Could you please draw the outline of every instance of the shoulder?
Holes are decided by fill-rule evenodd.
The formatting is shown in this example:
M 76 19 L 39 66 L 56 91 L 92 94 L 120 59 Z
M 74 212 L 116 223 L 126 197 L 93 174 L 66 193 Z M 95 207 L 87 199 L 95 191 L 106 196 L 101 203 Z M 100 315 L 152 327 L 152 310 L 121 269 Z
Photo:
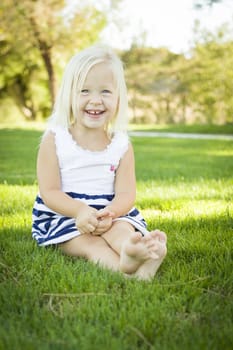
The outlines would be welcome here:
M 123 147 L 127 146 L 127 148 L 130 143 L 130 140 L 128 134 L 125 132 L 117 131 L 119 132 L 114 133 L 112 140 L 113 143 L 117 144 L 118 147 L 122 146 Z
M 38 157 L 47 157 L 53 154 L 55 154 L 56 149 L 55 144 L 55 138 L 54 133 L 53 133 L 50 131 L 46 131 L 43 135 L 41 139 L 41 141 L 39 147 Z
M 57 127 L 48 127 L 46 131 L 44 133 L 41 140 L 41 144 L 45 143 L 54 143 L 56 146 L 58 142 L 59 144 L 59 140 L 63 140 L 64 143 L 65 136 L 67 133 L 67 129 L 59 126 L 55 126 Z
M 49 125 L 44 134 L 44 135 L 49 134 L 51 134 L 55 136 L 61 134 L 65 134 L 67 132 L 67 128 L 60 126 L 51 126 Z
M 58 142 L 59 139 L 63 139 L 64 135 L 65 129 L 60 127 L 51 127 L 49 126 L 45 131 L 41 138 L 40 149 L 43 149 L 52 150 L 52 151 L 56 149 Z
M 54 142 L 54 140 L 55 134 L 50 130 L 46 130 L 43 134 L 41 138 L 40 146 L 41 145 L 42 145 L 52 141 Z
M 55 140 L 55 134 L 50 131 L 46 131 L 42 137 L 38 152 L 37 159 L 37 171 L 44 171 L 42 170 L 46 168 L 49 169 L 54 166 L 57 165 L 57 154 Z
M 118 131 L 113 134 L 113 139 L 118 139 L 119 141 L 119 139 L 123 140 L 127 142 L 129 141 L 129 137 L 127 133 L 128 132 Z
M 115 132 L 112 139 L 112 150 L 120 156 L 120 158 L 127 152 L 130 146 L 130 141 L 127 133 L 126 132 L 122 132 L 118 131 L 120 132 Z

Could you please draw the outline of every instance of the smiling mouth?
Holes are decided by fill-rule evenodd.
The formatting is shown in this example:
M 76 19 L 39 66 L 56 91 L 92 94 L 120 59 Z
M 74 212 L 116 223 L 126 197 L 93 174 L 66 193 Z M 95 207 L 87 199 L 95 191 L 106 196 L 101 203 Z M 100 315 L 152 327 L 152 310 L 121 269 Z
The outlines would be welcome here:
M 85 112 L 91 116 L 99 116 L 103 114 L 105 112 L 102 110 L 86 110 Z

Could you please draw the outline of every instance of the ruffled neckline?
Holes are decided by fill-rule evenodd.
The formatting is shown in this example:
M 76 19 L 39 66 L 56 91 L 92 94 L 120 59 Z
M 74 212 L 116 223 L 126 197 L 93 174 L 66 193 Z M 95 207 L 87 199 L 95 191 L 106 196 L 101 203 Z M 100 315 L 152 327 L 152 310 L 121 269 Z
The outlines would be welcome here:
M 78 149 L 84 152 L 91 154 L 99 154 L 106 153 L 112 146 L 116 141 L 117 135 L 117 133 L 114 133 L 108 145 L 102 150 L 97 151 L 91 150 L 87 148 L 82 147 L 81 145 L 77 143 L 77 142 L 73 137 L 69 129 L 65 129 L 66 132 L 70 141 L 74 147 L 75 146 Z

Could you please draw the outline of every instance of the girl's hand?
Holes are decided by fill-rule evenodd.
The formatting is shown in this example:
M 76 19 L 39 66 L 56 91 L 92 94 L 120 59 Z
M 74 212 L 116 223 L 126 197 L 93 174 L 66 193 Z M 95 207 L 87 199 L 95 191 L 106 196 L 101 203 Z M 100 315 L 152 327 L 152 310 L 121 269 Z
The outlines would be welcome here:
M 98 225 L 95 230 L 95 231 L 92 232 L 93 235 L 101 235 L 110 229 L 112 225 L 112 218 L 110 217 L 105 217 L 107 218 L 99 219 L 98 221 Z
M 86 207 L 80 210 L 76 218 L 76 226 L 78 230 L 81 234 L 91 233 L 95 231 L 98 225 L 97 213 L 98 211 L 94 208 L 87 206 Z
M 114 213 L 107 208 L 106 208 L 99 210 L 97 214 L 98 221 L 98 225 L 95 230 L 95 231 L 91 233 L 94 235 L 101 235 L 110 229 L 112 225 L 112 221 L 114 216 Z

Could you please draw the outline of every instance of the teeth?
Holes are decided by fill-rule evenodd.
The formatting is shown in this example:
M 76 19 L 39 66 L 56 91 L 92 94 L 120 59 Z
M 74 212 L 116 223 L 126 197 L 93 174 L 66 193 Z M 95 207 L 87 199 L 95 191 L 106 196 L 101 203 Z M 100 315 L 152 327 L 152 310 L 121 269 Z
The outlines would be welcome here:
M 98 115 L 102 113 L 102 111 L 88 110 L 87 112 L 90 114 L 94 115 Z

